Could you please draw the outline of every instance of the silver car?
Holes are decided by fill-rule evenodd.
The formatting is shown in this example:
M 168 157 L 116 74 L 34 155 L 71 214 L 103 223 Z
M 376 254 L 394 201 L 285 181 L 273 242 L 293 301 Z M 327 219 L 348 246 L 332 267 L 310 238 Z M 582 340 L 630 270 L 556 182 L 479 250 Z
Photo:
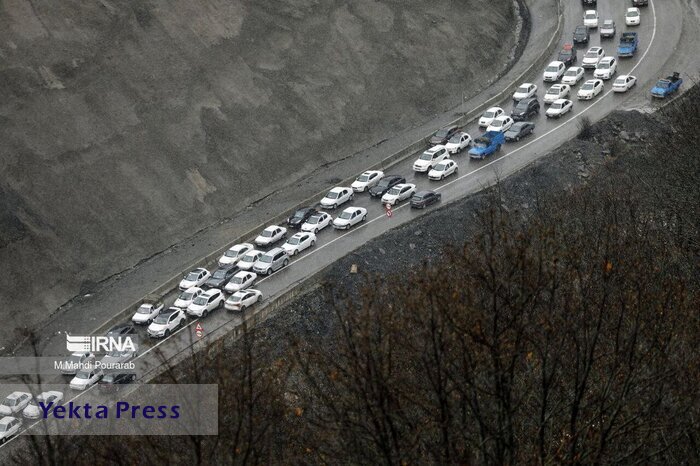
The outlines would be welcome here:
M 254 272 L 263 275 L 268 275 L 288 265 L 289 261 L 289 257 L 285 250 L 281 248 L 275 248 L 259 257 L 253 268 Z

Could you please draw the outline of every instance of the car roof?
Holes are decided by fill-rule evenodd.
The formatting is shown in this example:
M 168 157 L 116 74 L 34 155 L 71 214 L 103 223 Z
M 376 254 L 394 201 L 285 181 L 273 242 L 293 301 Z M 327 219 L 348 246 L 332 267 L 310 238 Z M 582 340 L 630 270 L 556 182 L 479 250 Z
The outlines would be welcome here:
M 254 272 L 243 270 L 239 271 L 233 276 L 235 277 L 239 277 L 253 273 Z
M 596 10 L 586 10 L 585 13 L 586 14 L 592 13 L 596 13 Z
M 311 234 L 311 232 L 301 231 L 292 235 L 291 238 L 296 237 L 300 237 L 302 236 Z
M 516 122 L 512 125 L 511 130 L 514 129 L 527 125 L 532 123 L 525 121 L 518 121 L 520 122 Z
M 551 62 L 550 62 L 548 66 L 560 66 L 558 65 L 563 64 L 563 62 L 556 60 Z
M 0 424 L 9 424 L 10 422 L 15 420 L 17 418 L 15 418 L 11 416 L 6 416 L 1 419 L 0 420 Z
M 220 290 L 216 288 L 211 288 L 203 293 L 203 296 L 210 296 L 216 293 L 221 293 L 221 290 Z
M 24 392 L 16 391 L 7 396 L 8 399 L 13 399 L 18 398 L 23 395 L 28 395 L 28 393 Z
M 242 249 L 246 247 L 248 247 L 252 248 L 252 245 L 249 243 L 241 243 L 235 245 L 228 249 L 232 250 L 237 251 Z
M 562 99 L 558 99 L 553 102 L 553 104 L 555 104 L 560 103 L 558 104 L 564 103 L 568 100 L 566 99 L 560 98 Z
M 571 66 L 567 71 L 571 70 L 575 70 L 578 71 L 579 69 L 583 69 L 582 67 L 576 66 Z
M 608 62 L 614 60 L 614 57 L 612 56 L 606 56 L 600 60 L 602 61 L 600 62 Z
M 604 20 L 603 23 L 604 27 L 606 25 L 610 25 L 614 24 L 614 21 L 611 19 L 606 19 L 608 20 Z
M 598 46 L 594 46 L 589 48 L 589 51 L 597 51 L 602 50 L 602 47 Z
M 574 45 L 570 43 L 565 43 L 563 46 L 562 50 L 569 51 L 573 51 Z
M 237 266 L 235 265 L 237 264 L 225 264 L 218 267 L 216 271 L 221 270 L 227 271 Z
M 277 225 L 271 225 L 267 227 L 266 226 L 265 231 L 272 231 L 280 227 Z
M 274 255 L 281 251 L 281 252 L 285 252 L 284 249 L 280 248 L 281 247 L 276 247 L 264 253 L 264 255 Z
M 432 153 L 437 152 L 437 151 L 445 148 L 445 146 L 440 144 L 438 144 L 427 149 L 425 152 Z M 393 176 L 397 176 L 398 177 L 400 175 L 390 175 L 389 177 Z
M 533 86 L 533 84 L 528 82 L 524 83 L 523 83 L 518 87 L 529 86 L 527 87 Z
M 180 311 L 180 309 L 179 308 L 171 307 L 165 311 L 161 312 L 161 314 L 160 315 L 165 317 Z
M 503 109 L 500 107 L 491 107 L 487 109 L 486 112 L 494 112 L 500 110 L 502 111 Z
M 189 288 L 184 292 L 196 292 L 197 290 L 202 291 L 202 288 L 194 286 Z

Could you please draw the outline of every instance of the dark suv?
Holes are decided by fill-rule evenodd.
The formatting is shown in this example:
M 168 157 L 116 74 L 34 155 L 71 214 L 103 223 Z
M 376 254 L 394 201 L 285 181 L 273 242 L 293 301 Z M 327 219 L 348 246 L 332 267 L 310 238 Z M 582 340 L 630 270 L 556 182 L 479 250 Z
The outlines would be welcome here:
M 573 65 L 577 60 L 577 56 L 576 51 L 573 47 L 573 44 L 564 44 L 563 49 L 559 53 L 557 60 L 562 62 L 568 67 Z
M 230 280 L 240 269 L 237 265 L 233 264 L 228 264 L 221 267 L 219 267 L 204 284 L 204 288 L 223 288 Z
M 450 126 L 439 129 L 430 139 L 429 142 L 430 145 L 445 144 L 451 139 L 453 135 L 460 131 L 459 127 L 455 125 Z
M 587 27 L 583 25 L 578 25 L 573 34 L 573 42 L 576 44 L 585 44 L 589 43 L 590 35 Z
M 537 98 L 532 98 L 524 99 L 518 102 L 518 103 L 514 108 L 511 113 L 511 117 L 516 121 L 520 121 L 525 120 L 534 115 L 538 114 L 540 109 L 540 104 Z
M 318 211 L 312 207 L 307 207 L 298 210 L 290 217 L 288 218 L 287 223 L 288 227 L 296 229 L 299 229 L 304 222 L 310 217 Z
M 406 183 L 406 181 L 404 177 L 396 175 L 388 175 L 381 179 L 379 183 L 370 189 L 369 192 L 372 197 L 380 197 L 384 195 L 387 191 L 397 184 Z

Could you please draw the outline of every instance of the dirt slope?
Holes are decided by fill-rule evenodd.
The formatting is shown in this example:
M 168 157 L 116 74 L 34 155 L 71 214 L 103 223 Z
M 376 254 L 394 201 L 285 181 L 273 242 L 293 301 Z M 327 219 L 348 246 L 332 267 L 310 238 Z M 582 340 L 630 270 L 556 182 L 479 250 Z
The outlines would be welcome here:
M 474 94 L 503 67 L 513 46 L 516 20 L 511 2 L 427 0 L 359 0 L 351 2 L 302 0 L 96 1 L 5 0 L 0 5 L 0 258 L 5 278 L 0 296 L 4 313 L 35 311 L 24 323 L 30 324 L 94 282 L 122 270 L 288 184 L 319 165 L 350 154 L 459 102 L 462 90 Z

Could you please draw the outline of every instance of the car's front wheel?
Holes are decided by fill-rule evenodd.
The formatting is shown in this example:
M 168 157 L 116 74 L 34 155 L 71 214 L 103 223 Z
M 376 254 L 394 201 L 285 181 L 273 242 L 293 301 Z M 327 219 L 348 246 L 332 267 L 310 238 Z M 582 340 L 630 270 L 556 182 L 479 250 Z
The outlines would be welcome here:
M 171 332 L 169 329 L 167 329 L 164 334 L 164 338 L 168 338 L 170 336 Z
M 362 221 L 365 221 L 366 219 L 366 214 L 362 217 Z

